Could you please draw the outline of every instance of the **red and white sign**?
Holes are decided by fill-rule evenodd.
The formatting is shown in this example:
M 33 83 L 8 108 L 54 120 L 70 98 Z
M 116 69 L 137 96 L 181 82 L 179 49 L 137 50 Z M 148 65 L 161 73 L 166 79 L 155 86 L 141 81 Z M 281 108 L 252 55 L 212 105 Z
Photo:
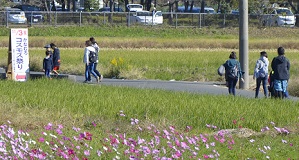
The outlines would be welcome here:
M 11 42 L 12 62 L 12 76 L 13 80 L 18 81 L 26 81 L 29 77 L 30 72 L 29 65 L 29 53 L 28 34 L 28 29 L 26 28 L 14 28 L 16 29 L 11 29 Z

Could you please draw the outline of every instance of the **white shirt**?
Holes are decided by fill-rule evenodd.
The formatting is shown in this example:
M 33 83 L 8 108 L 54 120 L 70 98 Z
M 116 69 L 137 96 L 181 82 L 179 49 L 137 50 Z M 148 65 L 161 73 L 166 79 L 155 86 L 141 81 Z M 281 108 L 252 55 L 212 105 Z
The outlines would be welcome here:
M 87 46 L 89 47 L 85 47 L 84 51 L 83 62 L 84 63 L 89 64 L 89 57 L 90 51 L 96 52 L 95 48 L 91 46 Z

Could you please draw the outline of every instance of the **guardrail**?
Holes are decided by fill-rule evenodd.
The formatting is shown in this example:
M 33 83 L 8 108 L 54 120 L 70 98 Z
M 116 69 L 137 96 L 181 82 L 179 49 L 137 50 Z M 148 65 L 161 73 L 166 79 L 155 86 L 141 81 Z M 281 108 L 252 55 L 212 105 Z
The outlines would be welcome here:
M 0 25 L 8 27 L 23 26 L 54 26 L 56 27 L 69 25 L 72 26 L 85 26 L 90 25 L 94 26 L 113 25 L 126 26 L 143 25 L 141 24 L 131 23 L 127 19 L 128 12 L 55 12 L 31 12 L 28 14 L 34 15 L 39 14 L 43 17 L 41 22 L 35 22 L 31 20 L 24 24 L 14 24 L 6 22 L 4 16 L 6 15 L 5 12 L 0 12 Z M 194 27 L 198 28 L 205 27 L 239 27 L 239 15 L 233 14 L 216 14 L 194 13 L 168 12 L 163 12 L 163 25 L 149 25 L 159 27 L 159 26 L 176 27 L 174 28 L 183 27 Z M 249 15 L 249 26 L 262 26 L 261 19 L 261 15 Z

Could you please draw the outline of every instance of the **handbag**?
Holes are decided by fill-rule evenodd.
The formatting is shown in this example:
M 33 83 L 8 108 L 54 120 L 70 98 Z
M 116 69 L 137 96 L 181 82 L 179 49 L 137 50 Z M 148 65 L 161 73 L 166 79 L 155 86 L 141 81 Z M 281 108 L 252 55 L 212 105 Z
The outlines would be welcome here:
M 225 73 L 225 68 L 223 64 L 221 65 L 220 65 L 217 71 L 218 71 L 218 75 L 223 76 Z

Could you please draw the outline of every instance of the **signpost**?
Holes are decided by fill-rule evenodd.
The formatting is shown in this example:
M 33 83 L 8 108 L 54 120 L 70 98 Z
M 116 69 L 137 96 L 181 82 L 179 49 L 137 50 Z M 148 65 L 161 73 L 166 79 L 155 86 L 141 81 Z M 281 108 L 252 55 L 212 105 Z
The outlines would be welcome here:
M 28 29 L 26 28 L 13 28 L 15 29 L 11 29 L 10 36 L 8 56 L 8 57 L 7 78 L 11 80 L 20 81 L 27 81 L 29 77 L 30 73 L 29 64 L 29 55 L 28 34 Z

